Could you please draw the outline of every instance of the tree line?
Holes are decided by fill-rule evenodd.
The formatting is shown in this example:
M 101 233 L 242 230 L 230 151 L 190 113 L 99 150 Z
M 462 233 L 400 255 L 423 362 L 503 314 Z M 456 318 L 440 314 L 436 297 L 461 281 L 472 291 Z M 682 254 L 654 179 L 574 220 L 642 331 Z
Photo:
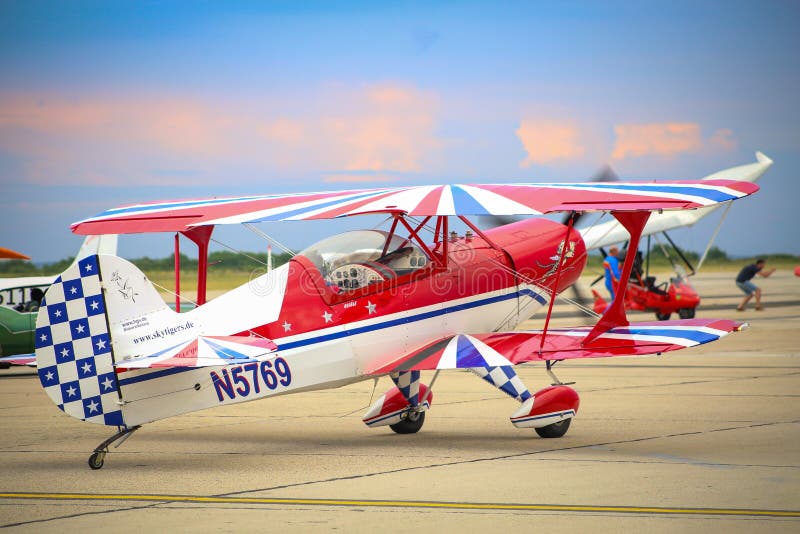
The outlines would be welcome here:
M 252 252 L 236 253 L 228 251 L 214 251 L 209 254 L 208 262 L 210 268 L 233 270 L 250 270 L 259 266 L 265 266 L 267 262 L 267 252 Z M 57 275 L 64 271 L 72 263 L 72 259 L 64 259 L 59 261 L 37 265 L 30 261 L 24 260 L 16 260 L 0 261 L 0 274 L 33 276 L 38 275 Z M 141 257 L 130 261 L 140 269 L 146 272 L 159 271 L 174 271 L 174 253 L 162 258 Z M 197 270 L 198 259 L 179 254 L 181 270 Z M 272 253 L 273 268 L 290 261 L 292 255 L 288 253 Z
M 209 254 L 209 268 L 238 271 L 247 270 L 266 265 L 267 257 L 266 252 L 252 252 L 236 253 L 228 251 L 214 251 Z M 22 275 L 26 276 L 43 275 L 57 275 L 64 271 L 71 263 L 73 259 L 64 259 L 59 261 L 37 265 L 30 261 L 20 260 L 0 261 L 0 275 Z M 174 271 L 174 253 L 162 258 L 141 257 L 130 261 L 146 272 Z M 725 251 L 713 246 L 709 251 L 706 262 L 713 263 L 724 263 L 731 262 L 744 263 L 747 259 L 730 258 Z M 197 269 L 198 260 L 180 253 L 180 265 L 182 271 L 193 271 Z M 658 266 L 670 264 L 660 249 L 654 246 L 651 251 L 651 263 Z M 798 261 L 798 257 L 788 254 L 769 254 L 760 256 L 770 261 Z M 273 268 L 283 264 L 292 259 L 289 253 L 273 253 Z M 699 261 L 700 253 L 683 250 L 684 255 L 695 265 Z M 602 263 L 600 252 L 594 251 L 589 256 L 589 264 L 592 265 L 596 262 Z M 676 261 L 679 257 L 670 245 L 664 245 L 668 252 Z

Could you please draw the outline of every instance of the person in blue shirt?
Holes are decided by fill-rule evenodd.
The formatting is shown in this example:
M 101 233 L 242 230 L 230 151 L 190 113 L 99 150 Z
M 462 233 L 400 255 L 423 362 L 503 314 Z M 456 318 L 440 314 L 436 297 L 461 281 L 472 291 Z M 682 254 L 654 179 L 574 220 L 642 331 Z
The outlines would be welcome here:
M 763 269 L 766 263 L 765 259 L 758 259 L 754 264 L 750 264 L 742 268 L 736 278 L 736 286 L 746 294 L 736 311 L 744 311 L 746 305 L 754 295 L 756 299 L 756 304 L 755 308 L 758 312 L 763 309 L 761 302 L 761 289 L 750 281 L 757 275 L 765 278 L 771 275 L 775 270 L 775 268 L 765 271 Z
M 620 278 L 620 269 L 618 256 L 619 250 L 616 246 L 612 246 L 609 250 L 608 254 L 604 260 L 603 264 L 605 275 L 605 284 L 613 300 L 615 295 L 614 288 L 614 284 L 618 283 Z

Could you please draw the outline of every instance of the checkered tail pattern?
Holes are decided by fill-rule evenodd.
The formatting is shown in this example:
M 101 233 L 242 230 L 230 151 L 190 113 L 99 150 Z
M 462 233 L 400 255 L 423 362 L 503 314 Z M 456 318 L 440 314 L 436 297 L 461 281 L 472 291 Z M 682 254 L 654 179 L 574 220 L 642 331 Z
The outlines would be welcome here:
M 92 255 L 70 266 L 48 289 L 37 317 L 35 345 L 39 379 L 46 393 L 61 410 L 75 418 L 101 425 L 124 426 L 118 384 L 115 371 L 102 291 L 99 259 L 97 255 Z

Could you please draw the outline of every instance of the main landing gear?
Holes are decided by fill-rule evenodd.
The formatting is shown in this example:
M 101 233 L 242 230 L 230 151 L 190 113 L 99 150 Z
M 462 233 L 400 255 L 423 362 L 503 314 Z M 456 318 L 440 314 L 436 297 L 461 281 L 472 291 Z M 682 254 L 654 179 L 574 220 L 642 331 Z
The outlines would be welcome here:
M 542 427 L 535 428 L 536 433 L 543 438 L 559 438 L 564 436 L 568 430 L 570 426 L 572 418 L 568 418 L 558 422 Z
M 388 425 L 396 434 L 413 434 L 418 432 L 423 426 L 425 418 L 425 411 L 412 410 L 406 411 L 403 418 L 397 423 Z
M 104 464 L 104 459 L 108 451 L 109 446 L 118 440 L 120 442 L 115 445 L 115 448 L 119 447 L 130 435 L 141 427 L 141 424 L 133 427 L 121 429 L 114 435 L 106 440 L 96 447 L 94 451 L 88 460 L 89 467 L 93 470 L 98 470 L 102 468 Z

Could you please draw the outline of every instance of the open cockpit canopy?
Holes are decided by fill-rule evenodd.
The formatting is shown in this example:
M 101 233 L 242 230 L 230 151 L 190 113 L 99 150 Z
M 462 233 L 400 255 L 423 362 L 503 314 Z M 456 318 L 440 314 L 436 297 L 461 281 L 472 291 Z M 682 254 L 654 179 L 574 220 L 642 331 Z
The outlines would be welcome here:
M 408 274 L 427 265 L 430 260 L 422 249 L 407 238 L 403 238 L 393 233 L 377 230 L 357 230 L 329 237 L 303 250 L 300 254 L 317 267 L 328 284 L 343 290 L 356 289 L 374 283 Z

